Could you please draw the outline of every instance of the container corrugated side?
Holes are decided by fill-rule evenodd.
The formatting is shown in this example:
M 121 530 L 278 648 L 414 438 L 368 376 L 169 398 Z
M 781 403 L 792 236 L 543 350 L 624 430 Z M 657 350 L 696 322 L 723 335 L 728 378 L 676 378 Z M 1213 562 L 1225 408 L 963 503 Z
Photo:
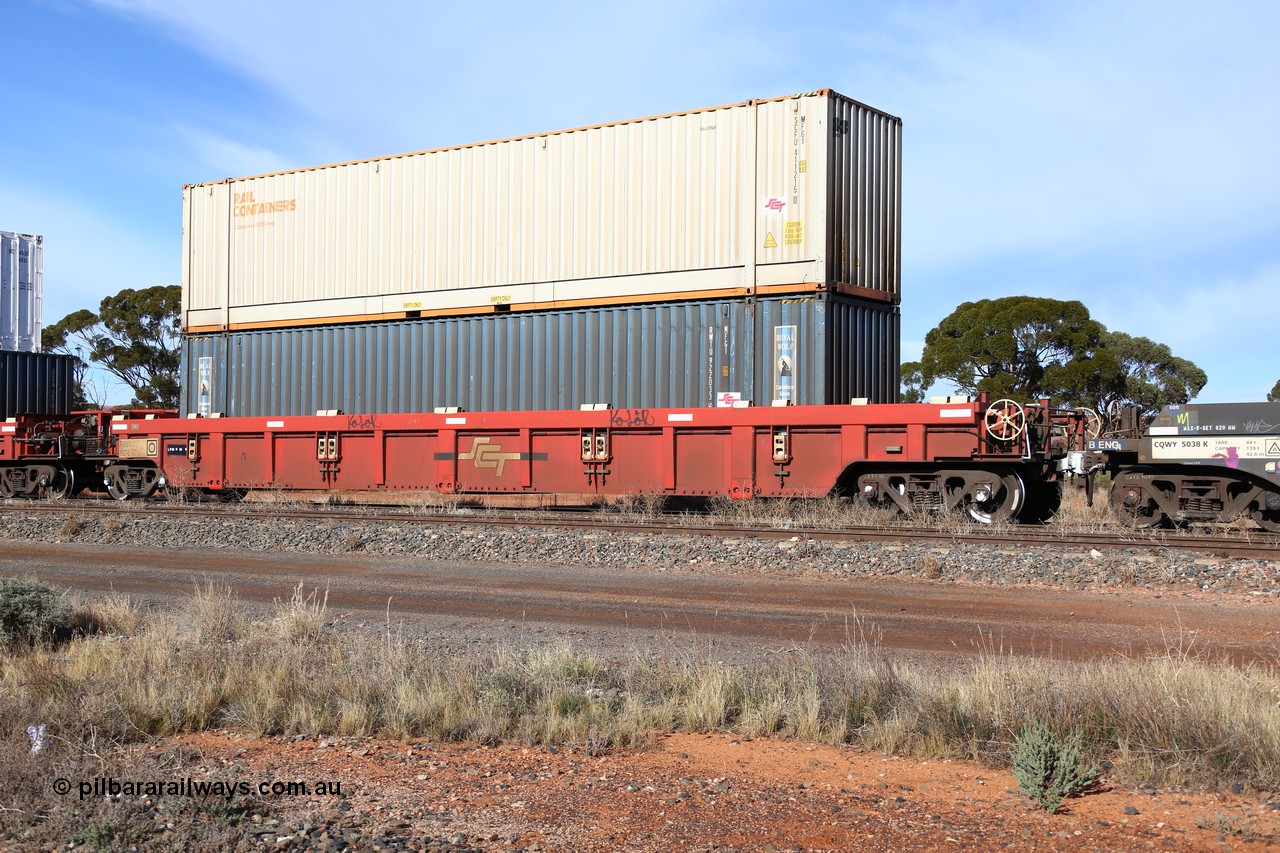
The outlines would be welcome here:
M 451 314 L 528 310 L 853 287 L 867 298 L 898 302 L 897 259 L 899 120 L 828 91 L 507 140 L 185 187 L 184 192 L 183 326 L 192 332 Z
M 828 279 L 841 284 L 874 291 L 885 290 L 896 296 L 900 295 L 901 238 L 901 168 L 902 126 L 900 121 L 842 96 L 834 96 L 829 100 L 832 143 L 828 151 L 829 186 L 834 195 L 828 209 L 832 220 L 827 230 Z
M 75 358 L 65 355 L 8 351 L 0 351 L 0 420 L 23 413 L 46 414 L 67 414 L 71 411 L 74 383 Z
M 898 402 L 901 387 L 900 314 L 896 308 L 887 310 L 882 304 L 855 299 L 834 298 L 829 301 L 829 319 L 826 355 L 828 359 L 826 374 L 829 404 L 847 402 L 851 399 L 865 397 L 871 402 Z
M 0 231 L 0 351 L 38 352 L 41 345 L 42 318 L 43 240 L 41 236 L 4 231 Z
M 438 406 L 460 406 L 470 411 L 573 409 L 584 403 L 610 403 L 619 408 L 710 406 L 725 402 L 726 393 L 762 405 L 783 397 L 797 404 L 840 403 L 857 396 L 885 402 L 897 399 L 897 307 L 830 294 L 794 298 L 724 299 L 636 306 L 609 306 L 507 315 L 423 319 L 380 323 L 245 331 L 183 338 L 183 412 L 237 416 L 301 415 L 328 408 L 356 414 L 429 411 Z

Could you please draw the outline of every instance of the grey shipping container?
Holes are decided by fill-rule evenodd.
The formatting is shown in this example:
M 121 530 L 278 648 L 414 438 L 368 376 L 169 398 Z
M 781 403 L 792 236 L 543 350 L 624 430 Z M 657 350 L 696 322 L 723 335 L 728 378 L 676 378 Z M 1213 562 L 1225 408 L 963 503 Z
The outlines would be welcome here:
M 459 406 L 469 411 L 577 409 L 583 403 L 609 403 L 618 408 L 715 406 L 743 398 L 761 406 L 783 398 L 795 404 L 840 404 L 861 396 L 876 402 L 895 402 L 899 386 L 899 316 L 897 306 L 830 293 L 794 297 L 714 299 L 687 302 L 586 308 L 528 313 L 417 319 L 388 322 L 245 331 L 187 336 L 183 342 L 183 412 L 237 416 L 297 416 L 335 408 L 351 414 L 429 411 L 438 406 Z
M 74 358 L 69 355 L 0 351 L 0 420 L 24 413 L 49 414 L 65 414 L 71 411 L 74 379 Z
M 41 328 L 43 237 L 0 230 L 0 351 L 38 352 L 41 345 Z

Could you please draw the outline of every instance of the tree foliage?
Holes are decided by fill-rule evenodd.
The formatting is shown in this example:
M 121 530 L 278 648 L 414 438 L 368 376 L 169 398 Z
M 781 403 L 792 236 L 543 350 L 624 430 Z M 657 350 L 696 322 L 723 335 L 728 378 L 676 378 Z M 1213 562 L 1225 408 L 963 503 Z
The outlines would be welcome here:
M 1174 356 L 1167 345 L 1142 337 L 1134 337 L 1122 332 L 1107 332 L 1103 340 L 1104 347 L 1116 360 L 1120 367 L 1120 373 L 1102 386 L 1087 403 L 1104 415 L 1118 405 L 1135 405 L 1147 416 L 1155 416 L 1165 405 L 1185 403 L 1198 393 L 1208 382 L 1206 373 L 1191 361 Z
M 1153 415 L 1166 405 L 1187 402 L 1207 384 L 1207 375 L 1192 362 L 1175 356 L 1166 344 L 1109 330 L 1092 318 L 1082 302 L 1022 296 L 963 303 L 927 335 L 921 362 L 903 364 L 903 394 L 919 393 L 938 380 L 949 380 L 962 393 L 989 392 L 992 396 L 1026 400 L 1049 397 L 1059 404 L 1088 406 L 1105 415 L 1119 405 L 1136 405 L 1147 415 Z
M 1277 381 L 1267 396 L 1267 400 L 1271 402 L 1276 402 L 1280 401 L 1280 381 Z
M 926 386 L 939 379 L 951 381 L 962 394 L 989 393 L 993 396 L 1027 400 L 1045 396 L 1068 402 L 1084 399 L 1106 382 L 1115 380 L 1120 367 L 1102 346 L 1106 328 L 1092 318 L 1083 303 L 1024 296 L 963 303 L 927 335 L 920 365 Z
M 96 362 L 134 390 L 131 405 L 160 408 L 176 408 L 179 402 L 180 338 L 179 324 L 181 300 L 180 285 L 152 287 L 138 290 L 126 289 L 102 300 L 97 313 L 84 309 L 72 313 L 43 330 L 45 350 L 76 355 L 82 362 Z M 77 392 L 82 405 L 86 395 L 81 379 Z
M 925 401 L 925 393 L 930 383 L 926 381 L 921 363 L 913 361 L 901 364 L 901 401 L 905 403 L 919 403 Z

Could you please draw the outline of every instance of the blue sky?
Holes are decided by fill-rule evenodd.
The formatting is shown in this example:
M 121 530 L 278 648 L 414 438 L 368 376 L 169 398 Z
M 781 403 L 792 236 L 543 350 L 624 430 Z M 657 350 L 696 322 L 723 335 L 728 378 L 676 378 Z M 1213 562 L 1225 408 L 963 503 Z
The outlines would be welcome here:
M 1261 400 L 1280 375 L 1280 151 L 1279 3 L 1264 2 L 881 3 L 646 2 L 642 4 L 350 2 L 263 0 L 12 0 L 5 4 L 6 131 L 0 135 L 0 229 L 38 233 L 46 237 L 44 318 L 47 324 L 122 288 L 179 282 L 182 184 L 545 131 L 830 87 L 904 120 L 903 356 L 916 357 L 925 334 L 962 301 L 1021 294 L 1080 299 L 1107 327 L 1162 341 L 1209 373 L 1201 401 Z

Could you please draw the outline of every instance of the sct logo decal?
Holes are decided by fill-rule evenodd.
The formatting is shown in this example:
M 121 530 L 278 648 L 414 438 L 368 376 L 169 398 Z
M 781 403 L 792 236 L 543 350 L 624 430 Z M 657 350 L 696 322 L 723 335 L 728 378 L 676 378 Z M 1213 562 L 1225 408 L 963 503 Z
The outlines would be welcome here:
M 513 452 L 503 452 L 501 445 L 492 443 L 490 438 L 483 436 L 474 438 L 471 450 L 465 453 L 439 452 L 434 454 L 435 461 L 455 461 L 460 460 L 473 462 L 476 469 L 494 469 L 497 477 L 503 477 L 506 461 L 547 461 L 549 455 L 544 452 L 529 453 Z
M 775 197 L 770 197 L 764 204 L 763 206 L 766 211 L 773 213 L 782 213 L 786 206 L 786 202 Z
M 515 452 L 502 452 L 501 445 L 491 444 L 488 437 L 476 437 L 474 441 L 472 448 L 468 453 L 460 454 L 456 457 L 460 460 L 474 461 L 476 469 L 491 468 L 496 469 L 495 474 L 499 477 L 503 476 L 504 466 L 507 461 L 518 461 L 522 458 L 522 454 Z

